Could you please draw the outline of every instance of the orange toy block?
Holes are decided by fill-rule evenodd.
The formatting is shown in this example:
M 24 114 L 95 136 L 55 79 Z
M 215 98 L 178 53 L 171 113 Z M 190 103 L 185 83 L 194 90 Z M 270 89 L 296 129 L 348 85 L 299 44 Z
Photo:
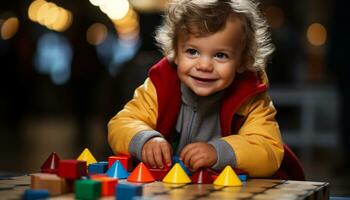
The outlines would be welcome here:
M 31 188 L 34 189 L 46 189 L 49 191 L 50 195 L 60 195 L 66 192 L 66 183 L 65 179 L 60 177 L 55 174 L 35 173 L 37 174 L 31 174 Z
M 67 179 L 77 179 L 83 176 L 86 176 L 87 174 L 87 170 L 86 161 L 70 160 L 61 160 L 59 163 L 58 171 L 58 175 Z
M 113 165 L 115 161 L 119 160 L 123 166 L 127 171 L 131 171 L 132 169 L 132 157 L 129 155 L 119 155 L 115 156 L 109 156 L 108 161 L 108 168 L 109 168 Z
M 112 196 L 114 195 L 116 190 L 116 186 L 118 183 L 118 179 L 114 178 L 106 177 L 99 177 L 97 178 L 91 178 L 94 180 L 100 181 L 101 183 L 101 195 L 104 196 Z

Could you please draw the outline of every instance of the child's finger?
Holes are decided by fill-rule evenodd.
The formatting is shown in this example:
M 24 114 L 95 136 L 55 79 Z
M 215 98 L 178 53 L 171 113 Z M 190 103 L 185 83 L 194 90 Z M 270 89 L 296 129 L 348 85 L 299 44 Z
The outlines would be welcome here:
M 191 160 L 191 169 L 195 171 L 197 171 L 199 168 L 204 167 L 205 167 L 205 161 L 203 159 L 199 158 L 195 159 L 194 158 L 193 163 Z
M 156 164 L 159 168 L 163 168 L 163 164 L 162 151 L 160 146 L 155 146 L 153 149 L 153 153 L 155 162 Z
M 196 155 L 199 151 L 199 149 L 195 147 L 192 148 L 186 152 L 185 156 L 183 162 L 184 160 L 184 164 L 187 166 L 190 166 L 190 162 L 192 157 Z
M 199 163 L 205 164 L 199 161 L 206 161 L 203 159 L 203 155 L 201 153 L 197 153 L 193 155 L 189 161 L 189 165 L 191 169 L 196 170 L 199 168 L 198 165 L 199 164 L 201 164 Z
M 184 161 L 186 154 L 187 156 L 188 151 L 190 151 L 192 149 L 193 145 L 194 144 L 189 144 L 185 146 L 182 150 L 180 154 L 180 160 Z
M 142 159 L 142 162 L 149 166 L 149 163 L 147 159 L 146 152 L 145 148 L 143 148 L 141 154 L 142 152 L 142 157 L 141 155 Z
M 167 166 L 171 166 L 171 150 L 172 152 L 170 145 L 167 144 L 169 143 L 163 143 L 161 146 L 162 155 L 163 155 L 165 162 Z
M 152 148 L 148 148 L 147 150 L 146 148 L 146 156 L 149 164 L 152 168 L 156 168 L 156 163 L 154 159 L 153 150 Z

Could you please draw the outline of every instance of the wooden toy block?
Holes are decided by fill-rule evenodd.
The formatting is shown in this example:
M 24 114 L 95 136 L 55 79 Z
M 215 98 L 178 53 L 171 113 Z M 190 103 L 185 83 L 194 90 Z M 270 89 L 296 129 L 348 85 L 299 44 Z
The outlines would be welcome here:
M 65 183 L 66 183 L 65 187 L 65 191 L 66 193 L 70 193 L 74 192 L 74 184 L 75 180 L 73 179 L 65 179 Z
M 49 157 L 47 159 L 43 164 L 41 167 L 41 172 L 44 173 L 50 173 L 57 174 L 58 170 L 58 167 L 60 159 L 58 155 L 54 152 L 52 153 L 51 153 Z
M 28 189 L 26 190 L 25 191 L 23 197 L 24 200 L 32 200 L 45 199 L 49 197 L 49 191 L 44 189 Z
M 106 173 L 106 172 L 108 169 L 108 162 L 104 161 L 103 162 L 99 162 L 91 164 L 88 167 L 88 171 L 89 175 L 94 174 L 101 174 Z
M 62 160 L 59 162 L 59 166 L 58 175 L 67 179 L 77 179 L 81 177 L 82 176 L 86 176 L 87 174 L 87 170 L 86 161 L 70 160 Z
M 132 200 L 135 196 L 142 196 L 143 192 L 143 190 L 142 185 L 130 184 L 117 184 L 116 189 L 116 199 L 128 200 Z
M 95 178 L 92 180 L 100 181 L 101 183 L 101 195 L 104 196 L 113 196 L 115 194 L 116 186 L 118 183 L 118 179 L 114 178 L 105 177 L 101 177 L 99 178 Z
M 76 199 L 96 199 L 100 197 L 101 195 L 101 182 L 94 180 L 76 180 L 74 185 L 75 187 L 75 195 Z
M 108 168 L 109 168 L 113 165 L 115 161 L 119 160 L 127 171 L 132 171 L 132 157 L 129 155 L 119 155 L 115 156 L 109 156 L 108 161 Z
M 66 180 L 60 177 L 55 174 L 50 174 L 38 173 L 36 174 L 31 174 L 31 188 L 34 189 L 45 189 L 49 191 L 50 195 L 54 196 L 55 195 L 59 195 L 65 193 L 66 189 Z

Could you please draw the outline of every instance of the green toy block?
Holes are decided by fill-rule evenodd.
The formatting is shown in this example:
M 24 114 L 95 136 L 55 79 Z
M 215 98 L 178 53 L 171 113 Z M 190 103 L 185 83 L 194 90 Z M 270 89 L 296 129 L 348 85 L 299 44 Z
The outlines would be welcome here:
M 101 182 L 93 180 L 79 180 L 75 181 L 75 195 L 76 199 L 80 199 L 89 200 L 98 199 L 101 195 Z

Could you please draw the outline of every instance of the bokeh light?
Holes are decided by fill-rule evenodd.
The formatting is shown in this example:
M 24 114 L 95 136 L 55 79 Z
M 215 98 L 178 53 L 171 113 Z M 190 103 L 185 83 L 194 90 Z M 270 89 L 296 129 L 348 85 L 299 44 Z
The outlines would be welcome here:
M 108 33 L 107 34 L 107 29 L 105 25 L 100 23 L 93 23 L 88 29 L 86 34 L 86 38 L 89 44 L 94 45 L 98 45 L 105 41 L 106 38 Z
M 168 1 L 169 0 L 129 0 L 132 5 L 136 10 L 144 12 L 155 12 L 162 11 L 167 7 Z
M 105 41 L 100 44 L 101 45 L 96 46 L 97 53 L 100 60 L 103 64 L 107 66 L 108 71 L 111 76 L 115 76 L 119 73 L 122 68 L 124 63 L 132 59 L 138 51 L 140 47 L 141 43 L 141 41 L 139 37 L 135 37 L 134 39 L 130 40 L 126 40 L 119 38 L 119 39 L 113 36 L 113 34 L 108 34 Z
M 2 39 L 5 40 L 7 40 L 11 38 L 17 33 L 19 26 L 19 21 L 17 17 L 10 17 L 2 22 L 2 24 L 0 21 L 1 34 L 0 34 Z
M 102 5 L 104 0 L 89 0 L 92 5 L 97 6 Z
M 38 42 L 37 49 L 35 56 L 35 65 L 38 72 L 49 75 L 53 83 L 59 85 L 63 84 L 69 80 L 71 71 L 71 66 L 73 51 L 71 46 L 68 40 L 63 36 L 53 32 L 47 33 L 40 37 Z
M 30 5 L 28 9 L 28 16 L 31 21 L 36 22 L 52 30 L 59 31 L 59 32 L 64 31 L 68 28 L 69 28 L 72 23 L 73 17 L 70 11 L 58 6 L 55 4 L 51 2 L 47 2 L 44 0 L 34 0 Z
M 107 14 L 109 18 L 116 20 L 121 19 L 126 16 L 130 8 L 130 4 L 129 4 L 128 0 L 104 0 L 99 6 L 102 11 L 106 14 Z
M 39 11 L 39 9 L 47 2 L 44 0 L 36 0 L 32 2 L 29 7 L 28 12 L 29 19 L 32 21 L 37 22 L 37 15 Z
M 307 30 L 307 38 L 310 44 L 314 45 L 315 46 L 320 46 L 324 45 L 327 39 L 327 31 L 325 27 L 322 24 L 318 23 L 314 23 L 310 25 Z
M 55 22 L 50 26 L 53 30 L 60 31 L 60 32 L 64 31 L 70 27 L 72 23 L 73 19 L 73 16 L 70 11 L 60 8 L 59 11 L 59 16 Z

